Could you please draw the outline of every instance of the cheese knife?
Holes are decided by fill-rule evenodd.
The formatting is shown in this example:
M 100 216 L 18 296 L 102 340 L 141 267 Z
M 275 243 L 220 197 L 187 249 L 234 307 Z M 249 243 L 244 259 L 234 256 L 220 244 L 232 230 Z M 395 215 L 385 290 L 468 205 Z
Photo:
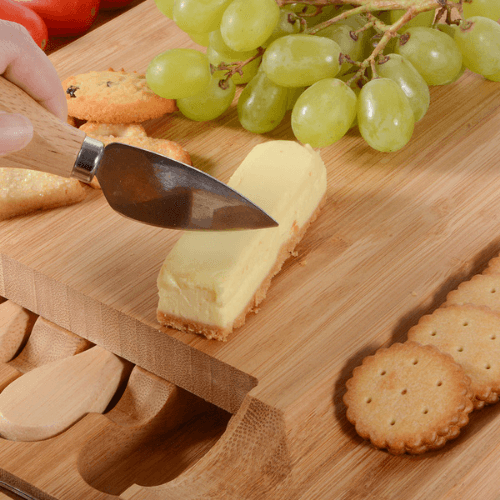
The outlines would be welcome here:
M 66 177 L 74 177 L 86 183 L 97 177 L 106 200 L 113 209 L 126 217 L 154 226 L 177 229 L 200 230 L 253 229 L 278 226 L 276 221 L 248 199 L 217 179 L 195 168 L 170 158 L 139 148 L 119 143 L 112 143 L 105 146 L 99 141 L 89 137 L 82 131 L 58 119 L 12 82 L 0 76 L 0 110 L 21 113 L 30 119 L 34 128 L 34 137 L 25 149 L 0 157 L 0 167 L 33 169 Z

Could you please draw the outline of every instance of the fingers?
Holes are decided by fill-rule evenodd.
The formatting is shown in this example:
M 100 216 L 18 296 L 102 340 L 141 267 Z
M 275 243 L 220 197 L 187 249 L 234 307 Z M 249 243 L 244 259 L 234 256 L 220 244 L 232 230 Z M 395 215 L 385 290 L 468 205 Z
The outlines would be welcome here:
M 33 127 L 29 119 L 20 114 L 14 113 L 11 114 L 0 111 L 0 156 L 8 154 L 23 149 L 31 140 L 33 136 Z
M 50 60 L 34 42 L 26 29 L 18 24 L 0 20 L 0 74 L 28 93 L 43 106 L 62 120 L 67 120 L 67 105 L 65 95 L 58 75 Z

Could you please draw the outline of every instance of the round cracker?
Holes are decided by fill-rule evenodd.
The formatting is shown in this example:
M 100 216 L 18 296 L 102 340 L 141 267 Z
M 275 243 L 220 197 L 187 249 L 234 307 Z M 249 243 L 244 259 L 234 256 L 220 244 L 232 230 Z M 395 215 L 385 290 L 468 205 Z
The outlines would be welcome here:
M 461 282 L 457 289 L 448 292 L 444 306 L 455 305 L 461 305 L 468 304 L 487 307 L 493 311 L 500 313 L 500 275 L 496 274 L 476 274 L 468 281 Z
M 360 366 L 355 368 L 352 378 L 347 381 L 347 391 L 344 397 L 348 420 L 355 425 L 357 433 L 378 448 L 384 448 L 394 454 L 410 453 L 419 454 L 431 449 L 440 448 L 449 440 L 458 436 L 461 428 L 468 423 L 468 415 L 473 408 L 470 380 L 461 368 L 450 355 L 441 352 L 434 346 L 409 341 L 403 344 L 396 343 L 387 348 L 381 348 L 374 355 L 366 357 Z
M 438 349 L 451 355 L 462 367 L 471 380 L 471 389 L 476 399 L 474 403 L 476 408 L 481 408 L 486 403 L 494 403 L 498 401 L 500 392 L 500 315 L 493 312 L 487 308 L 470 305 L 451 305 L 446 307 L 439 308 L 429 315 L 423 316 L 417 324 L 408 331 L 408 339 L 424 344 L 434 344 Z

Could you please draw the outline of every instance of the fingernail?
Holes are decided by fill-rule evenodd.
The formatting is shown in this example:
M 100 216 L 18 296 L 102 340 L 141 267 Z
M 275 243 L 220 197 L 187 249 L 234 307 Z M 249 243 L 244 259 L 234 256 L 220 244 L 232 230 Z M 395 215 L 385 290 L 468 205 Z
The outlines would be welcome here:
M 2 112 L 0 115 L 0 154 L 6 154 L 20 150 L 27 146 L 33 137 L 34 130 L 32 124 L 28 118 L 18 113 L 6 113 Z

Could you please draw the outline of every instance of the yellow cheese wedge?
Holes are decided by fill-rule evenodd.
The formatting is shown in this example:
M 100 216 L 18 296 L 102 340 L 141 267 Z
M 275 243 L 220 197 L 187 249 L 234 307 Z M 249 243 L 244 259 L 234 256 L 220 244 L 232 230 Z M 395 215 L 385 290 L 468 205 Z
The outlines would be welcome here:
M 158 278 L 159 300 L 157 317 L 161 324 L 185 331 L 198 333 L 210 338 L 225 340 L 232 331 L 245 322 L 245 316 L 261 302 L 265 296 L 271 280 L 291 253 L 310 223 L 316 216 L 326 192 L 326 170 L 320 155 L 309 146 L 303 146 L 291 141 L 272 141 L 256 146 L 247 156 L 231 178 L 228 184 L 255 203 L 278 221 L 279 227 L 254 230 L 198 232 L 185 232 L 165 259 Z

